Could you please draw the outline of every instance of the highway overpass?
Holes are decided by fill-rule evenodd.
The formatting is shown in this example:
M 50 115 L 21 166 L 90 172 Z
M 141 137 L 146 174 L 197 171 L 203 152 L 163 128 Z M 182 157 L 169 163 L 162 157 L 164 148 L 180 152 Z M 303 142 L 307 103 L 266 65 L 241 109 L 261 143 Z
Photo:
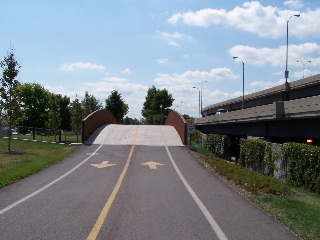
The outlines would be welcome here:
M 247 136 L 262 137 L 274 142 L 295 141 L 300 142 L 304 142 L 308 139 L 313 139 L 315 143 L 319 144 L 320 138 L 320 74 L 291 83 L 285 84 L 245 96 L 245 100 L 244 109 L 241 109 L 242 97 L 233 99 L 212 105 L 203 109 L 202 113 L 202 117 L 195 120 L 196 128 L 202 132 L 207 134 L 211 133 L 245 137 Z M 217 109 L 225 109 L 229 112 L 216 115 Z

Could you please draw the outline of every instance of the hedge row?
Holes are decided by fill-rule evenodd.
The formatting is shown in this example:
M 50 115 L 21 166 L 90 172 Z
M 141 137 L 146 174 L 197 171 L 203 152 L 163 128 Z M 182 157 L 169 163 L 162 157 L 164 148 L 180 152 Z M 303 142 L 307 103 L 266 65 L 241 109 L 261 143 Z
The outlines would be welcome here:
M 256 171 L 272 176 L 274 171 L 276 168 L 275 159 L 281 156 L 287 164 L 286 181 L 296 186 L 305 188 L 314 192 L 320 193 L 320 149 L 319 147 L 298 143 L 284 143 L 282 149 L 276 153 L 271 150 L 271 143 L 261 140 L 241 139 L 240 146 L 240 163 L 244 166 Z
M 244 139 L 240 139 L 240 164 L 245 167 L 249 168 L 255 171 L 265 174 L 269 176 L 273 176 L 274 171 L 276 168 L 274 157 L 277 157 L 277 154 L 273 154 L 271 147 L 271 143 L 261 140 L 249 139 L 251 140 Z
M 246 167 L 269 176 L 274 176 L 275 171 L 278 171 L 276 163 L 277 159 L 281 159 L 285 166 L 284 176 L 286 181 L 296 186 L 305 188 L 314 192 L 320 193 L 320 147 L 299 143 L 285 143 L 279 148 L 272 147 L 272 143 L 258 139 L 240 139 L 240 149 L 239 164 Z M 205 147 L 216 156 L 225 159 L 229 159 L 230 138 L 226 135 L 209 134 L 206 136 Z M 195 138 L 200 140 L 200 135 Z
M 210 134 L 208 134 L 206 138 L 205 145 L 206 148 L 212 153 L 216 156 L 221 158 L 228 159 L 230 158 L 229 155 L 230 142 L 230 138 L 226 135 Z
M 283 153 L 284 157 L 287 161 L 288 167 L 287 176 L 287 180 L 291 183 L 297 186 L 302 187 L 315 192 L 320 193 L 320 147 L 312 146 L 304 144 L 298 143 L 283 143 Z

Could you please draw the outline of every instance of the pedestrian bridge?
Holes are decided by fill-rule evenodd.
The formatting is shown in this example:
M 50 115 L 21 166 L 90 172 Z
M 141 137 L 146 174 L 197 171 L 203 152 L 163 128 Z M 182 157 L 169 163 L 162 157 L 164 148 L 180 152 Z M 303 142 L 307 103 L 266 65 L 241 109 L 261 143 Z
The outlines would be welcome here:
M 88 145 L 94 144 L 115 145 L 133 145 L 156 146 L 184 146 L 179 135 L 177 131 L 173 126 L 165 125 L 128 125 L 111 124 L 107 125 L 104 125 L 98 128 L 91 136 L 86 143 Z
M 106 141 L 109 144 L 115 144 L 119 145 L 128 144 L 132 145 L 134 138 L 136 142 L 136 144 L 145 145 L 147 144 L 157 146 L 157 145 L 178 146 L 182 144 L 187 144 L 187 124 L 184 118 L 176 111 L 171 111 L 167 117 L 165 125 L 122 125 L 118 125 L 116 120 L 112 113 L 106 109 L 99 110 L 92 113 L 82 120 L 82 143 L 91 144 L 102 144 Z M 135 134 L 137 126 L 140 126 L 137 137 L 135 139 Z M 178 142 L 177 135 L 180 139 Z

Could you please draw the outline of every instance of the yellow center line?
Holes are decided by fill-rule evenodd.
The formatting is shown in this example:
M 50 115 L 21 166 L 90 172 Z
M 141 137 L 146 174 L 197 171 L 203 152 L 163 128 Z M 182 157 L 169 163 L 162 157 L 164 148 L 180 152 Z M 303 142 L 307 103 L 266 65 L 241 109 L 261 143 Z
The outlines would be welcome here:
M 86 240 L 95 240 L 97 237 L 103 224 L 105 221 L 113 202 L 120 188 L 122 183 L 130 164 L 134 150 L 136 143 L 137 138 L 139 131 L 140 126 L 137 126 L 135 134 L 134 139 L 133 145 L 130 151 L 127 161 L 121 174 L 110 196 L 101 212 L 99 217 L 96 222 L 89 235 Z

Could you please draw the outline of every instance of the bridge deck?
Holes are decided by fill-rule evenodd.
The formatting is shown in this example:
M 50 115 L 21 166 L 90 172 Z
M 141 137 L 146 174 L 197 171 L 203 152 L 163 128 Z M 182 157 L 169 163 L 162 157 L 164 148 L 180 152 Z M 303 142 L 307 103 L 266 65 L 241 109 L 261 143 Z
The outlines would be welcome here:
M 165 125 L 123 125 L 112 124 L 108 125 L 104 125 L 95 131 L 94 133 L 87 142 L 87 144 L 94 144 L 117 145 L 132 145 L 134 142 L 135 133 L 138 126 L 140 128 L 138 134 L 135 145 L 154 146 L 184 146 L 179 135 L 174 127 Z

